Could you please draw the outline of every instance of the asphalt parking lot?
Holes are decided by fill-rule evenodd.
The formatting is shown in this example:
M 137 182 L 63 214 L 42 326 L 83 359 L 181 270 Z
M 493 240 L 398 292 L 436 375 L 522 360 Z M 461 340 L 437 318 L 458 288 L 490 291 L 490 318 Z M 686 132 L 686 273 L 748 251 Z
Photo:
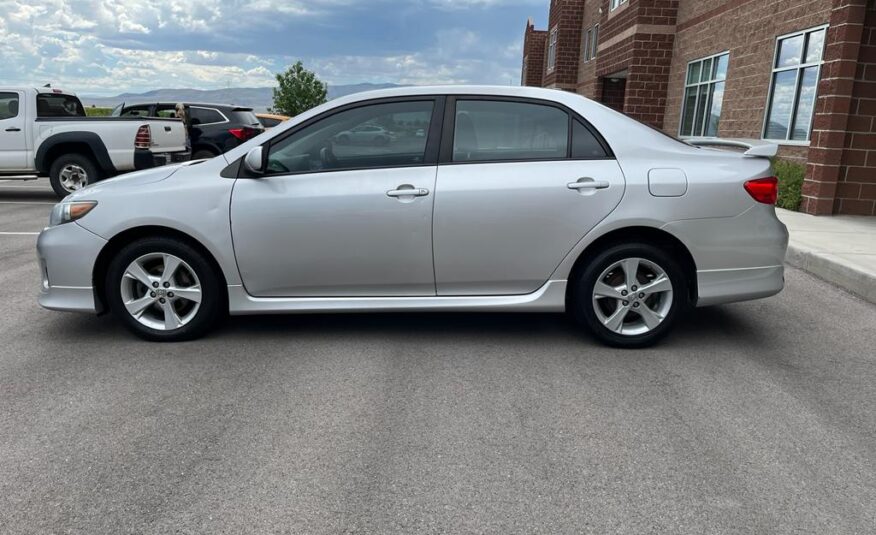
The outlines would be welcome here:
M 794 269 L 787 271 L 787 290 L 773 299 L 699 310 L 659 347 L 636 352 L 605 349 L 581 333 L 562 315 L 436 314 L 250 317 L 235 319 L 204 341 L 158 346 L 134 339 L 111 319 L 44 311 L 36 303 L 39 278 L 33 245 L 55 200 L 44 178 L 36 182 L 0 182 L 0 533 L 693 533 L 873 533 L 876 513 L 876 307 Z

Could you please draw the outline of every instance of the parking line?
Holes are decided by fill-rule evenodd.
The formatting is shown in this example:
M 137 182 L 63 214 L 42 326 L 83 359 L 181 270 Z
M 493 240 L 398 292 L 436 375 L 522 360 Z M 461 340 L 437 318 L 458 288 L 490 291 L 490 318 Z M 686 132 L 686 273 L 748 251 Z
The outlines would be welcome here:
M 38 235 L 41 233 L 37 232 L 4 232 L 0 231 L 0 235 L 17 236 L 34 235 Z
M 58 203 L 35 201 L 31 202 L 25 201 L 0 201 L 0 204 L 12 204 L 35 205 L 54 205 Z

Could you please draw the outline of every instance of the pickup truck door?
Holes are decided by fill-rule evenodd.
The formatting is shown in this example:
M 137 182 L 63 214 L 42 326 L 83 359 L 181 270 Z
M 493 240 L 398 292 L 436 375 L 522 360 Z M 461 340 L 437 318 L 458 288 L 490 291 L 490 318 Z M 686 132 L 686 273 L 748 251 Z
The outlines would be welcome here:
M 25 112 L 25 101 L 23 93 L 12 91 L 0 91 L 0 171 L 19 170 L 27 170 L 33 167 L 28 164 Z

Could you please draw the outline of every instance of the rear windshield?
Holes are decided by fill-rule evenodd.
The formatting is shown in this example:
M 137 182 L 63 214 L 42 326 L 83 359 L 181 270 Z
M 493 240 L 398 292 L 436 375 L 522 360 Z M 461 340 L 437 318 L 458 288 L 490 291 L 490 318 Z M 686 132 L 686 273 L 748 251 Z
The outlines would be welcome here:
M 37 117 L 85 117 L 86 113 L 81 103 L 77 97 L 71 95 L 53 94 L 38 94 L 36 99 L 37 103 Z
M 234 111 L 231 118 L 232 122 L 244 125 L 259 125 L 261 124 L 255 114 L 251 111 Z

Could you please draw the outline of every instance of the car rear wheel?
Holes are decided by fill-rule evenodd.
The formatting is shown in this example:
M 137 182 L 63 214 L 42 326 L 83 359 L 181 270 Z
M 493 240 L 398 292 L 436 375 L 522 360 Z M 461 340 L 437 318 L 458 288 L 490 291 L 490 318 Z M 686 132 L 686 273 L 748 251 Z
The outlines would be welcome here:
M 62 155 L 55 159 L 50 168 L 49 176 L 51 186 L 58 197 L 65 197 L 71 193 L 99 180 L 100 179 L 98 167 L 88 156 L 76 153 Z
M 225 305 L 224 290 L 214 269 L 199 251 L 184 242 L 167 238 L 146 238 L 134 242 L 122 249 L 110 263 L 106 280 L 106 293 L 112 312 L 134 333 L 144 339 L 155 341 L 178 341 L 194 339 L 203 335 L 220 320 Z
M 660 249 L 644 243 L 632 243 L 612 247 L 596 255 L 592 262 L 582 270 L 574 284 L 573 313 L 600 341 L 616 347 L 629 348 L 645 347 L 655 343 L 668 333 L 678 318 L 688 306 L 687 283 L 684 271 L 674 259 Z

